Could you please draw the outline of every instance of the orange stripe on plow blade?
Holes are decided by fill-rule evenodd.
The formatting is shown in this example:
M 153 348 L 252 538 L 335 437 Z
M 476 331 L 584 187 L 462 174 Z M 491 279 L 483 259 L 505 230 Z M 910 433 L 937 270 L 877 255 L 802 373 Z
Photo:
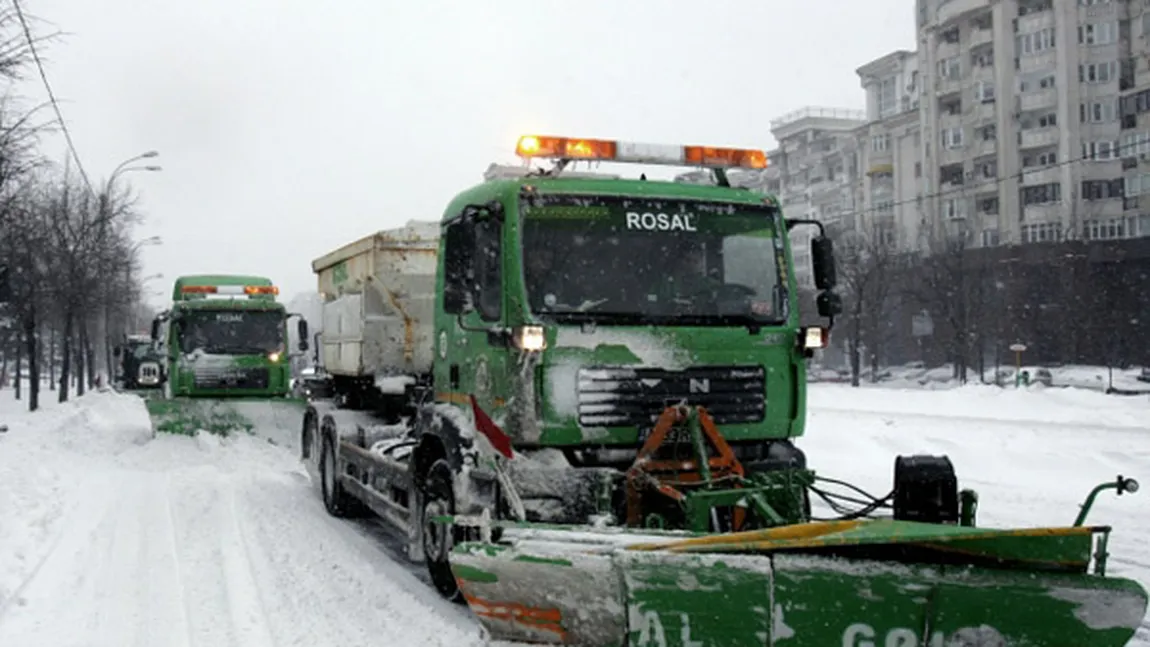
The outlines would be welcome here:
M 528 606 L 520 603 L 491 601 L 464 593 L 465 599 L 476 615 L 497 620 L 502 620 L 520 624 L 532 628 L 553 632 L 562 640 L 566 639 L 567 632 L 562 626 L 562 614 L 559 609 Z

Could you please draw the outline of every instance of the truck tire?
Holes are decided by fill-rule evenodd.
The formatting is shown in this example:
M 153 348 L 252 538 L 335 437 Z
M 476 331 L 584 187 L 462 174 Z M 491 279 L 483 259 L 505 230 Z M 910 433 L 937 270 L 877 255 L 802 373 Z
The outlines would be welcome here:
M 438 459 L 430 466 L 421 485 L 424 503 L 420 519 L 422 527 L 423 547 L 428 572 L 433 585 L 442 597 L 452 602 L 463 603 L 463 598 L 450 567 L 449 551 L 457 533 L 449 526 L 436 523 L 431 519 L 439 515 L 455 515 L 455 507 L 452 470 L 446 460 Z
M 344 490 L 338 478 L 338 469 L 334 442 L 331 435 L 325 435 L 321 447 L 319 466 L 320 477 L 323 502 L 328 513 L 336 518 L 345 518 L 357 516 L 359 508 L 358 502 Z

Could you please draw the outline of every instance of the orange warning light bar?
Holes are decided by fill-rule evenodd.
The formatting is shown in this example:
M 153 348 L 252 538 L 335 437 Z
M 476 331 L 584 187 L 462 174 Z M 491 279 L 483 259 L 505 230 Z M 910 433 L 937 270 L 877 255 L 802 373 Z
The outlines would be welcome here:
M 277 286 L 244 286 L 244 293 L 250 296 L 259 295 L 279 295 L 279 290 Z
M 589 160 L 658 165 L 697 166 L 711 168 L 731 168 L 764 169 L 768 166 L 767 156 L 763 150 L 696 146 L 688 146 L 653 144 L 596 139 L 533 135 L 524 135 L 519 138 L 515 153 L 522 158 L 543 158 L 577 160 Z
M 185 294 L 213 294 L 217 293 L 217 286 L 200 286 L 190 285 L 181 287 L 181 292 Z

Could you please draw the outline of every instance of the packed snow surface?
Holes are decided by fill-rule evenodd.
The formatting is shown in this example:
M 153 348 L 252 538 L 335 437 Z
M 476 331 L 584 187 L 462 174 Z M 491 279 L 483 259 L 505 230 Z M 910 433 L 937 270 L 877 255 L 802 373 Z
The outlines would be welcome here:
M 142 402 L 132 396 L 99 392 L 28 415 L 6 390 L 0 392 L 0 421 L 11 428 L 0 436 L 0 645 L 7 647 L 235 646 L 385 644 L 465 647 L 484 644 L 466 609 L 439 600 L 419 567 L 402 562 L 377 526 L 329 518 L 298 462 L 294 427 L 265 422 L 257 435 L 221 440 L 212 436 L 152 438 Z M 978 490 L 980 526 L 1070 525 L 1090 487 L 1121 475 L 1140 479 L 1145 488 L 1135 495 L 1116 497 L 1111 490 L 1100 495 L 1088 523 L 1113 525 L 1108 574 L 1150 583 L 1150 396 L 1120 397 L 1079 389 L 1003 389 L 979 386 L 942 390 L 873 388 L 821 384 L 811 387 L 809 424 L 800 445 L 819 474 L 850 481 L 880 496 L 890 490 L 894 456 L 918 453 L 947 454 L 954 461 L 961 486 Z M 1150 647 L 1150 622 L 1145 621 L 1135 645 Z
M 206 434 L 193 438 L 163 435 L 153 439 L 141 401 L 131 396 L 97 392 L 37 414 L 15 413 L 7 390 L 0 413 L 11 429 L 0 437 L 0 635 L 3 647 L 155 647 L 166 645 L 185 647 L 373 644 L 385 636 L 402 637 L 402 644 L 458 647 L 481 644 L 478 628 L 462 608 L 443 602 L 407 567 L 396 563 L 382 545 L 359 526 L 330 519 L 301 471 L 288 431 L 267 430 L 272 439 L 243 436 L 223 440 Z

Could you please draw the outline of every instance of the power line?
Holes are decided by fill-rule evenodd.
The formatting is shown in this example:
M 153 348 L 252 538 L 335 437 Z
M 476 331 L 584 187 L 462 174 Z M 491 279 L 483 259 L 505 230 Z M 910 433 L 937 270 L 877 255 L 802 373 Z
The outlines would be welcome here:
M 921 195 L 913 198 L 885 203 L 880 207 L 873 207 L 866 209 L 851 211 L 857 215 L 864 215 L 883 210 L 905 205 L 916 204 L 926 200 L 960 194 L 968 194 L 973 191 L 979 191 L 989 188 L 998 186 L 1012 180 L 1021 182 L 1024 175 L 1081 163 L 1101 161 L 1121 161 L 1121 150 L 1130 147 L 1136 147 L 1142 144 L 1150 149 L 1150 141 L 1116 145 L 1112 150 L 1112 155 L 1116 155 L 1116 159 L 1108 160 L 1099 160 L 1097 156 L 1087 155 L 1045 165 L 1026 167 L 1016 173 L 1008 175 L 995 175 L 976 184 L 968 185 L 964 184 L 958 187 Z
M 65 138 L 69 150 L 84 183 L 92 194 L 96 194 L 81 161 L 49 81 L 40 57 L 36 49 L 31 31 L 18 0 L 12 0 L 18 18 L 20 22 L 30 50 L 47 93 Z

